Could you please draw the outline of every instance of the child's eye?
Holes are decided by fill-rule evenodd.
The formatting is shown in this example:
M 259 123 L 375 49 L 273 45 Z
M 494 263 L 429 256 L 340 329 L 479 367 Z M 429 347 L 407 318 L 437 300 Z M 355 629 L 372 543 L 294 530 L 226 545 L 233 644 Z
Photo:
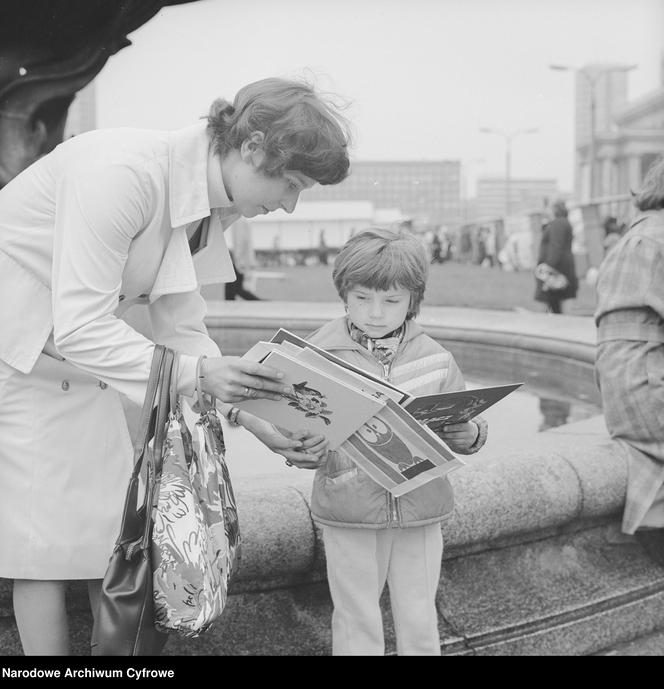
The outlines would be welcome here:
M 295 190 L 297 190 L 298 189 L 298 185 L 294 182 L 291 180 L 289 180 L 289 185 L 290 189 Z

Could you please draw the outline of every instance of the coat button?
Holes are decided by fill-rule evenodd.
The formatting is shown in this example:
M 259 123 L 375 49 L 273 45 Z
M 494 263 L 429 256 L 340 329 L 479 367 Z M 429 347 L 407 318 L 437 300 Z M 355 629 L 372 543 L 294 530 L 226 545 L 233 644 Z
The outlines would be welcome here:
M 99 387 L 103 390 L 105 390 L 107 388 L 107 384 L 105 382 L 101 381 L 99 383 Z
M 69 381 L 65 380 L 64 380 L 61 385 L 63 391 L 68 391 L 70 387 L 70 385 Z

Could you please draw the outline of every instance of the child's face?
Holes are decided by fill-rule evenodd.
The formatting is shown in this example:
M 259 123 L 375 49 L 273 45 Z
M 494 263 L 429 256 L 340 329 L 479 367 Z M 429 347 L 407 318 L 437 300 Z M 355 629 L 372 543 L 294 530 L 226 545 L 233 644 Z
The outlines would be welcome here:
M 243 145 L 241 156 L 228 179 L 224 178 L 224 183 L 236 209 L 246 219 L 257 215 L 269 213 L 281 208 L 291 214 L 296 207 L 301 191 L 311 188 L 316 181 L 299 171 L 288 170 L 276 177 L 270 177 L 263 173 L 260 168 L 264 160 L 264 152 L 260 149 L 248 149 Z
M 411 295 L 409 290 L 398 286 L 384 291 L 357 285 L 348 290 L 346 301 L 349 317 L 354 324 L 372 338 L 380 338 L 400 327 L 405 320 L 408 313 Z

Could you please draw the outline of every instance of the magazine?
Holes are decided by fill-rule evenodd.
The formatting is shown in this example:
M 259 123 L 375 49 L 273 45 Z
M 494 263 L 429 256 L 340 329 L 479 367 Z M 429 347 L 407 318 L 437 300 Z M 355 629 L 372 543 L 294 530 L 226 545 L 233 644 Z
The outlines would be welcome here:
M 513 384 L 445 393 L 440 393 L 415 397 L 405 402 L 404 407 L 416 420 L 434 430 L 444 425 L 467 422 L 521 386 L 523 382 Z
M 284 374 L 283 384 L 291 388 L 290 394 L 284 395 L 280 400 L 262 399 L 243 400 L 235 406 L 292 432 L 307 430 L 327 437 L 330 450 L 335 449 L 364 423 L 378 413 L 385 403 L 385 398 L 368 394 L 359 389 L 353 389 L 329 375 L 301 362 L 283 351 L 272 350 L 260 361 L 279 370 Z
M 443 476 L 465 464 L 449 450 L 445 443 L 428 429 L 420 424 L 401 407 L 389 398 L 382 410 L 342 444 L 341 449 L 348 453 L 359 468 L 364 471 L 376 482 L 397 497 L 406 493 L 438 477 Z
M 292 386 L 292 393 L 280 401 L 254 400 L 241 402 L 237 406 L 271 422 L 292 431 L 304 428 L 326 435 L 332 449 L 339 447 L 348 453 L 358 467 L 395 496 L 400 496 L 438 477 L 445 475 L 464 464 L 433 431 L 441 425 L 468 421 L 522 385 L 521 383 L 415 397 L 387 382 L 317 347 L 281 328 L 269 342 L 258 342 L 244 357 L 268 364 L 284 372 L 286 383 Z
M 296 345 L 302 348 L 308 348 L 314 351 L 326 359 L 371 381 L 381 387 L 388 396 L 400 403 L 409 399 L 409 395 L 402 390 L 388 382 L 358 367 L 356 367 L 340 358 L 310 343 L 306 340 L 295 335 L 287 330 L 280 328 L 278 332 L 272 337 L 271 342 L 278 343 L 288 343 Z

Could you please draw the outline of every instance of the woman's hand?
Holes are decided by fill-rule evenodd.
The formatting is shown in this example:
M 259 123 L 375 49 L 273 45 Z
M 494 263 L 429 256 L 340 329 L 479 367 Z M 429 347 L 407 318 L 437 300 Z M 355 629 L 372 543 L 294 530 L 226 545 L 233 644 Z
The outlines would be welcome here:
M 250 399 L 263 398 L 275 400 L 281 399 L 284 393 L 289 393 L 291 388 L 282 384 L 283 374 L 272 367 L 233 356 L 220 357 L 203 359 L 201 365 L 201 387 L 203 392 L 211 394 L 221 401 L 228 403 L 234 403 Z
M 313 435 L 307 431 L 299 431 L 295 433 L 291 433 L 284 429 L 279 429 L 273 425 L 242 410 L 238 416 L 238 422 L 253 434 L 272 451 L 283 456 L 290 464 L 299 468 L 315 469 L 322 465 L 326 459 L 328 444 L 327 439 L 319 435 Z
M 476 441 L 479 434 L 479 426 L 473 421 L 455 424 L 449 424 L 442 426 L 435 431 L 437 435 L 447 443 L 453 451 L 468 451 Z

